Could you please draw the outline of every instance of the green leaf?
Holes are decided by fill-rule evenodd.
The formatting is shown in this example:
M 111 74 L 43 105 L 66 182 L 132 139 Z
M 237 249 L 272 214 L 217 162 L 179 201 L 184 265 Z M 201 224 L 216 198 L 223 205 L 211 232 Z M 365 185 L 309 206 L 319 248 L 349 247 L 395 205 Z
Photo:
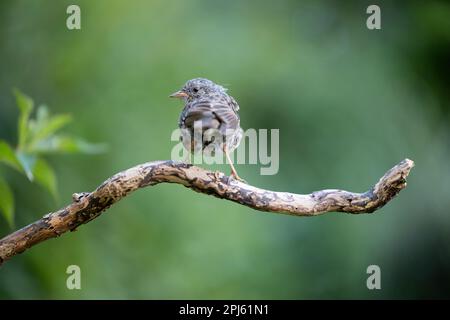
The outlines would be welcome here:
M 36 143 L 47 138 L 66 125 L 72 121 L 72 117 L 67 114 L 57 115 L 49 118 L 48 113 L 47 107 L 41 106 L 38 108 L 36 121 L 33 121 L 30 125 L 32 124 L 31 130 L 32 132 L 30 147 L 32 149 Z
M 48 190 L 56 201 L 58 196 L 57 193 L 57 183 L 56 176 L 53 170 L 47 162 L 43 158 L 38 158 L 34 166 L 33 170 L 35 181 L 41 185 Z
M 46 122 L 49 117 L 49 110 L 48 106 L 44 105 L 40 105 L 37 109 L 36 116 L 36 120 L 39 122 Z
M 10 188 L 5 180 L 0 176 L 0 212 L 4 217 L 12 229 L 14 222 L 14 201 L 13 194 Z
M 28 138 L 28 123 L 29 117 L 33 109 L 33 100 L 27 96 L 17 89 L 15 88 L 14 93 L 16 97 L 16 103 L 20 111 L 18 126 L 19 131 L 18 134 L 19 139 L 18 148 L 22 150 L 25 146 Z
M 24 172 L 21 164 L 19 160 L 16 156 L 13 150 L 9 145 L 9 144 L 4 141 L 0 140 L 0 162 L 3 162 L 8 165 L 21 172 Z
M 21 164 L 24 170 L 26 175 L 31 182 L 34 178 L 33 173 L 33 169 L 36 162 L 36 156 L 21 152 L 17 152 L 17 157 Z
M 55 136 L 40 142 L 33 148 L 34 152 L 43 154 L 48 153 L 76 153 L 97 154 L 105 152 L 108 147 L 104 144 L 95 144 L 84 141 L 84 140 L 67 136 Z
M 32 135 L 36 135 L 34 134 L 48 121 L 49 115 L 48 107 L 44 105 L 40 105 L 37 110 L 36 115 L 36 119 L 30 119 L 29 122 L 29 128 L 31 132 Z

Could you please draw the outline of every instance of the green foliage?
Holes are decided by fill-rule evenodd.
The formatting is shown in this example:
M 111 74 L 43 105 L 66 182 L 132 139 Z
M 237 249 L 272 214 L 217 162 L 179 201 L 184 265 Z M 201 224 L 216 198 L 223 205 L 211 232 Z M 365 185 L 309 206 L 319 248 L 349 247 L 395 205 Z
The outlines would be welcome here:
M 14 204 L 14 200 L 12 192 L 7 183 L 0 175 L 0 195 L 1 193 L 0 202 L 0 210 L 10 226 L 12 227 L 13 226 Z
M 90 143 L 78 138 L 67 136 L 61 135 L 53 136 L 39 142 L 33 148 L 33 152 L 40 154 L 63 153 L 77 153 L 96 154 L 101 153 L 106 151 L 106 144 L 94 144 Z
M 58 196 L 57 191 L 57 185 L 56 176 L 53 170 L 49 164 L 42 158 L 38 158 L 33 168 L 33 174 L 37 183 L 38 183 L 48 190 L 56 200 Z
M 27 177 L 30 181 L 34 180 L 33 172 L 33 168 L 36 161 L 36 155 L 24 153 L 20 151 L 17 151 L 16 155 L 21 165 L 22 169 L 25 173 Z
M 15 169 L 19 171 L 23 171 L 22 166 L 18 158 L 10 146 L 4 141 L 0 140 L 0 162 L 2 162 L 7 164 Z
M 32 112 L 34 103 L 30 98 L 23 94 L 17 89 L 15 89 L 14 92 L 16 99 L 16 103 L 20 111 L 18 126 L 18 139 L 19 137 L 18 147 L 19 149 L 23 148 L 26 143 L 29 127 L 28 129 L 29 124 L 28 123 L 31 112 Z
M 50 115 L 47 106 L 42 105 L 37 108 L 35 119 L 30 118 L 32 112 L 34 108 L 34 103 L 32 99 L 15 88 L 14 93 L 16 99 L 16 103 L 20 112 L 18 123 L 18 144 L 15 150 L 5 141 L 0 140 L 0 162 L 9 166 L 26 175 L 28 180 L 36 182 L 47 190 L 55 200 L 58 198 L 56 174 L 53 169 L 42 156 L 49 153 L 96 153 L 105 151 L 105 146 L 101 144 L 92 144 L 78 138 L 58 134 L 59 129 L 60 130 L 72 121 L 72 117 L 68 114 L 56 115 Z M 14 214 L 14 200 L 12 191 L 4 178 L 0 176 L 0 212 L 10 225 L 13 226 Z

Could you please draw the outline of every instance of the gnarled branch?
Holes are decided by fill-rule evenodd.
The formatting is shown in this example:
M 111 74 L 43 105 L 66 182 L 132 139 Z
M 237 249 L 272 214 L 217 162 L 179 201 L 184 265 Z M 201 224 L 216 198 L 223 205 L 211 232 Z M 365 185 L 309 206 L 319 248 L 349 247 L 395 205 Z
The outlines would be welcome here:
M 414 164 L 411 160 L 405 159 L 386 173 L 370 190 L 364 193 L 356 193 L 340 190 L 324 190 L 305 195 L 264 190 L 230 178 L 219 172 L 211 172 L 195 166 L 173 161 L 159 161 L 142 164 L 119 173 L 108 179 L 94 191 L 90 193 L 74 194 L 72 203 L 64 208 L 46 215 L 39 220 L 11 234 L 0 240 L 0 264 L 15 255 L 45 240 L 56 237 L 96 218 L 106 209 L 135 190 L 141 188 L 164 182 L 181 184 L 198 192 L 233 201 L 257 210 L 282 213 L 298 216 L 313 216 L 329 212 L 344 212 L 353 214 L 370 213 L 382 207 L 403 189 L 406 185 L 406 178 Z

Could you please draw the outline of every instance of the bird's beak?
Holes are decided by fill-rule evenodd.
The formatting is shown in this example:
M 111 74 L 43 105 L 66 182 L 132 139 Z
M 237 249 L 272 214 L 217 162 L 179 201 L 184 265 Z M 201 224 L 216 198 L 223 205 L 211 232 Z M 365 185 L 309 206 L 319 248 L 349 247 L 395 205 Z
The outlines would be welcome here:
M 169 96 L 169 97 L 174 98 L 184 98 L 188 97 L 188 94 L 183 91 L 178 91 L 174 93 Z

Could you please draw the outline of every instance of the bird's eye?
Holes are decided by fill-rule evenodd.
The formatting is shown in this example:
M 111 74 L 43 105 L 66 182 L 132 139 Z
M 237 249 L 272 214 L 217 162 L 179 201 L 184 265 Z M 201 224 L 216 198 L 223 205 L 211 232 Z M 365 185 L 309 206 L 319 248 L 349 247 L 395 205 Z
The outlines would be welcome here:
M 194 87 L 193 90 L 194 93 L 196 93 L 200 90 L 198 88 Z

